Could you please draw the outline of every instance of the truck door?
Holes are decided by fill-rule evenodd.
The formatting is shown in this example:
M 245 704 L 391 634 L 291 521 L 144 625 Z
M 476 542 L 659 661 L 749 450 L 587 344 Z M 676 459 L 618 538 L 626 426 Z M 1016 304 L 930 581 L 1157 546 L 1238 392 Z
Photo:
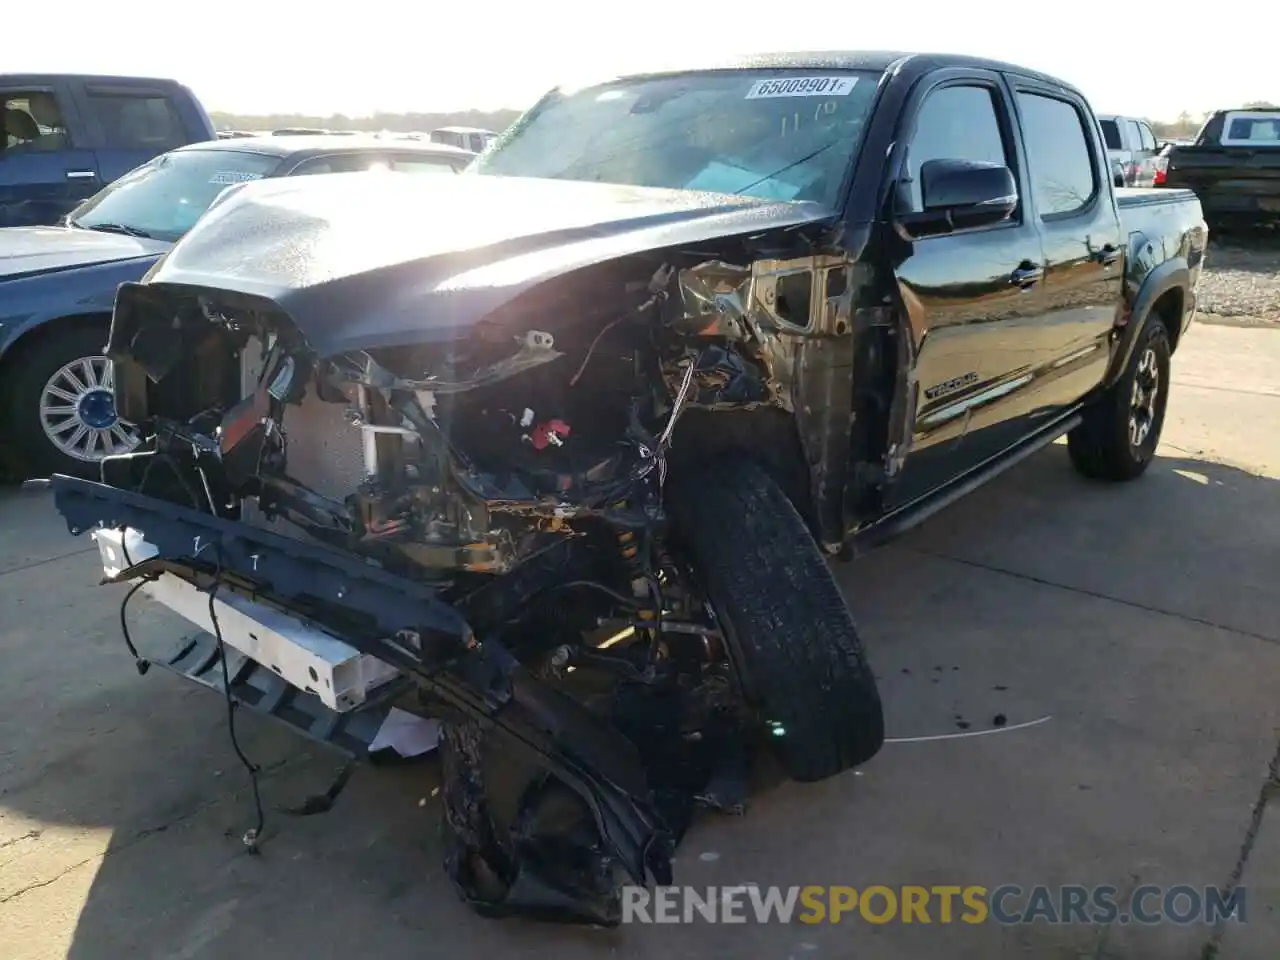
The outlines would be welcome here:
M 143 84 L 86 83 L 77 90 L 77 96 L 94 138 L 100 174 L 104 185 L 156 156 L 189 142 L 181 115 L 172 99 L 172 92 L 162 87 L 149 87 Z
M 891 508 L 910 502 L 978 464 L 1018 436 L 1018 426 L 1003 421 L 1011 400 L 1030 383 L 1036 322 L 1043 305 L 1039 290 L 1046 266 L 1039 231 L 1022 199 L 1010 220 L 911 240 L 894 270 L 900 307 L 909 322 L 915 357 L 913 429 L 906 458 L 886 505 Z M 940 71 L 908 102 L 901 131 L 908 148 L 896 189 L 899 212 L 923 211 L 919 169 L 926 161 L 947 159 L 1002 163 L 1012 171 L 1022 197 L 1027 179 L 1009 91 L 997 73 Z M 982 416 L 986 430 L 971 431 L 971 419 Z
M 0 81 L 0 227 L 55 224 L 81 201 L 99 190 L 100 182 L 93 151 L 87 148 L 85 130 L 64 86 L 58 83 L 26 84 L 19 78 L 14 82 Z
M 1030 177 L 1029 214 L 1039 226 L 1046 259 L 1046 275 L 1041 289 L 1042 308 L 1027 358 L 1036 379 L 1017 412 L 1034 418 L 1050 416 L 1073 404 L 1103 380 L 1109 358 L 1109 343 L 1123 298 L 1123 251 L 1126 246 L 1101 144 L 1087 104 L 1073 94 L 1056 87 L 1013 78 L 1015 97 Z

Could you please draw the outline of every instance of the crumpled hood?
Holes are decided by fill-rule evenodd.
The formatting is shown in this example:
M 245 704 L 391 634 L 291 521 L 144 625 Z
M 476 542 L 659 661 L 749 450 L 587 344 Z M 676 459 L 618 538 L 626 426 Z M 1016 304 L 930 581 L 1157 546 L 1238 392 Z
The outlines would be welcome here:
M 59 226 L 25 226 L 0 229 L 0 279 L 13 279 L 74 268 L 131 259 L 157 256 L 171 247 L 168 242 Z
M 769 201 L 718 194 L 591 183 L 464 174 L 457 177 L 356 173 L 257 181 L 230 189 L 147 277 L 147 283 L 193 285 L 267 297 L 287 313 L 318 354 L 456 338 L 488 314 L 533 285 L 586 266 L 630 254 L 817 223 L 836 215 L 819 204 Z

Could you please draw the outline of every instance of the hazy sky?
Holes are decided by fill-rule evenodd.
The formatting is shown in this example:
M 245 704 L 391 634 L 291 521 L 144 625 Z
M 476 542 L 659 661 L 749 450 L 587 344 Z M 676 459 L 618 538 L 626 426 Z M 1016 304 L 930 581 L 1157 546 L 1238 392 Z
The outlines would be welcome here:
M 1230 0 L 1207 3 L 997 3 L 990 0 L 789 3 L 650 0 L 620 4 L 574 0 L 409 3 L 390 0 L 285 3 L 280 0 L 222 0 L 209 4 L 116 0 L 62 0 L 53 7 L 15 2 L 3 17 L 3 35 L 27 41 L 5 43 L 2 70 L 171 75 L 190 85 L 210 109 L 246 113 L 289 112 L 366 114 L 378 109 L 395 112 L 527 106 L 542 90 L 566 78 L 769 50 L 860 49 L 931 50 L 997 57 L 1060 76 L 1082 88 L 1097 110 L 1172 119 L 1183 109 L 1199 112 L 1256 99 L 1280 100 L 1274 30 L 1258 28 L 1264 4 Z

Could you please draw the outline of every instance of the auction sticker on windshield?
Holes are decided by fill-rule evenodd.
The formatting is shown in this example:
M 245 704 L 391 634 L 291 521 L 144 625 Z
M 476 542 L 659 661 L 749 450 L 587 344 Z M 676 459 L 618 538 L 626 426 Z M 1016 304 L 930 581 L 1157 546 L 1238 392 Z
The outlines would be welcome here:
M 780 98 L 822 96 L 846 96 L 854 89 L 858 78 L 849 76 L 797 77 L 767 79 L 759 81 L 752 86 L 744 99 Z
M 262 178 L 262 174 L 254 172 L 236 171 L 219 171 L 212 174 L 208 182 L 215 185 L 228 185 L 260 179 Z

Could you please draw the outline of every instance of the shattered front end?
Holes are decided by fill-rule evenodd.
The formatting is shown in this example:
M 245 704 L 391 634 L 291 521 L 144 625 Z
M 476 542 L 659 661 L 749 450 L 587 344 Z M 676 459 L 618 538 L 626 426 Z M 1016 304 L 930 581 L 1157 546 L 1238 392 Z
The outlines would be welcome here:
M 137 452 L 104 460 L 101 484 L 55 476 L 54 497 L 73 534 L 98 529 L 109 580 L 149 582 L 150 593 L 209 632 L 184 644 L 168 665 L 270 715 L 347 749 L 370 738 L 361 715 L 391 703 L 439 720 L 448 869 L 465 899 L 482 911 L 611 924 L 618 921 L 620 883 L 669 883 L 672 853 L 697 804 L 737 811 L 745 790 L 742 711 L 717 619 L 666 544 L 662 492 L 675 423 L 700 390 L 704 407 L 773 404 L 777 388 L 764 359 L 725 349 L 694 354 L 659 339 L 665 311 L 705 329 L 719 316 L 701 304 L 697 276 L 661 266 L 622 286 L 627 303 L 602 305 L 595 323 L 524 325 L 499 310 L 464 338 L 319 356 L 276 303 L 242 293 L 146 283 L 121 289 L 109 344 L 119 413 L 147 438 Z
M 790 757 L 793 777 L 819 780 L 871 757 L 884 739 L 879 700 L 851 620 L 821 554 L 838 548 L 859 500 L 847 481 L 881 445 L 857 414 L 880 395 L 895 353 L 870 274 L 831 234 L 836 215 L 823 206 L 700 193 L 496 177 L 460 178 L 434 190 L 392 177 L 345 184 L 337 176 L 308 186 L 252 184 L 215 206 L 143 282 L 120 287 L 108 345 L 117 411 L 143 438 L 135 452 L 103 459 L 100 483 L 54 476 L 55 500 L 73 535 L 96 531 L 107 580 L 136 582 L 203 631 L 157 662 L 314 738 L 360 753 L 392 706 L 439 723 L 448 868 L 463 897 L 481 911 L 610 924 L 619 921 L 621 884 L 669 883 L 673 851 L 697 807 L 741 811 L 749 746 L 763 739 Z M 482 203 L 513 212 L 509 220 L 433 218 Z M 738 569 L 738 555 L 762 551 L 784 570 Z M 737 517 L 734 504 L 754 504 L 762 516 Z M 807 595 L 829 615 L 807 618 Z

